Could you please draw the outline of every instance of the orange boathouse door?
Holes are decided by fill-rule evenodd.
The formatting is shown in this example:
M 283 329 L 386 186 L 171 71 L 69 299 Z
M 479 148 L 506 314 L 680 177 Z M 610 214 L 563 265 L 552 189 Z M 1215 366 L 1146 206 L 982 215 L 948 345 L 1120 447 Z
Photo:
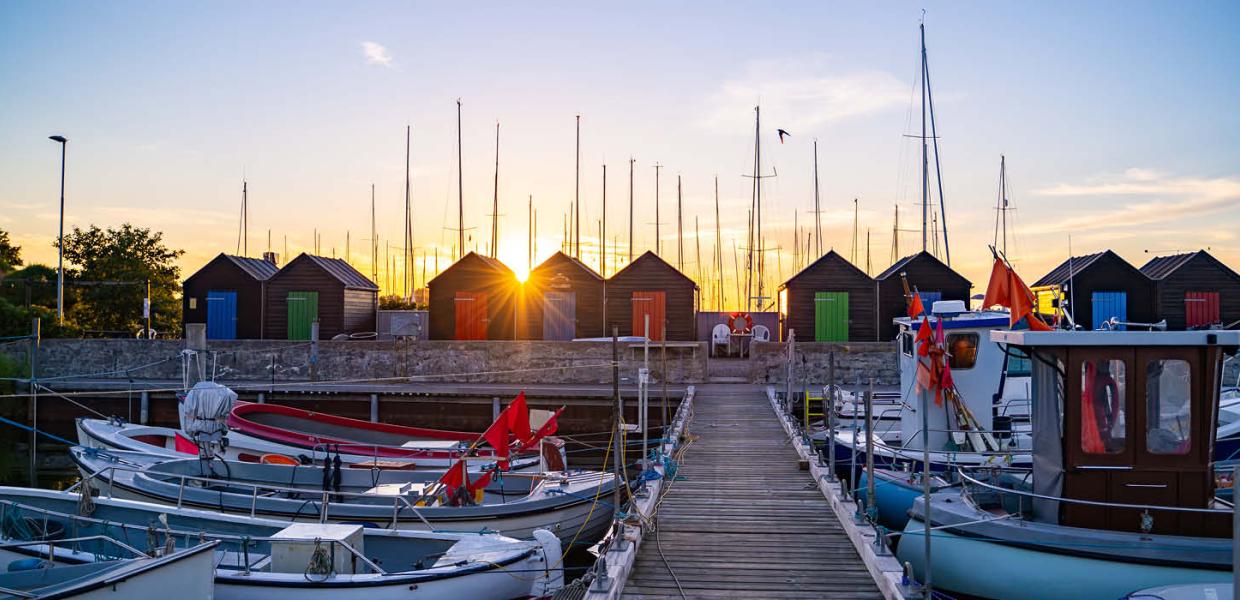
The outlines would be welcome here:
M 482 292 L 462 291 L 457 291 L 454 299 L 455 321 L 455 332 L 454 339 L 459 340 L 486 340 L 489 321 L 488 315 L 487 294 Z
M 666 293 L 662 291 L 634 291 L 631 296 L 632 304 L 632 336 L 645 336 L 645 317 L 649 315 L 650 329 L 650 340 L 655 341 L 664 341 L 664 323 L 666 311 Z

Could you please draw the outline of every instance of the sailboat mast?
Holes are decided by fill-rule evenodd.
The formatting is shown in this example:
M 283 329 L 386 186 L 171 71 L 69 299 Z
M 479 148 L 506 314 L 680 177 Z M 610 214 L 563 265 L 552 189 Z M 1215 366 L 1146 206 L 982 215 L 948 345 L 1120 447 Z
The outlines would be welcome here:
M 757 294 L 759 301 L 759 311 L 762 307 L 761 302 L 765 299 L 764 295 L 765 263 L 765 250 L 762 226 L 762 206 L 761 183 L 762 178 L 761 165 L 760 124 L 760 107 L 755 106 L 755 166 L 756 196 L 756 211 L 755 215 L 756 231 L 756 237 L 758 249 L 758 286 Z
M 243 256 L 249 256 L 248 253 L 248 182 L 243 179 L 243 201 L 242 205 L 243 217 L 242 221 L 244 233 L 243 238 Z
M 715 186 L 715 205 L 716 227 L 716 258 L 718 273 L 718 286 L 719 284 L 717 310 L 722 310 L 724 303 L 724 271 L 722 254 L 720 216 L 719 205 L 718 182 L 718 176 L 716 175 L 714 180 Z
M 694 219 L 695 233 L 696 257 L 695 261 L 697 272 L 697 281 L 704 283 L 703 272 L 701 258 L 700 230 L 699 227 L 698 216 L 696 214 Z
M 414 274 L 411 270 L 411 256 L 413 243 L 412 226 L 410 166 L 411 140 L 411 126 L 407 124 L 406 131 L 405 197 L 404 205 L 405 210 L 403 230 L 404 241 L 402 255 L 403 271 L 402 280 L 403 294 L 407 299 L 412 297 Z
M 818 157 L 818 141 L 816 138 L 813 143 L 814 159 L 814 190 L 815 224 L 815 258 L 822 256 L 822 239 L 821 218 L 820 199 L 819 180 Z
M 631 263 L 633 259 L 633 250 L 634 242 L 633 238 L 634 220 L 634 167 L 635 161 L 631 156 L 629 162 L 630 166 L 629 173 L 629 219 L 628 252 L 628 262 Z
M 458 143 L 458 239 L 457 250 L 454 260 L 464 256 L 465 250 L 465 230 L 463 222 L 463 163 L 461 115 L 461 101 L 458 97 L 457 103 L 458 121 L 457 125 Z
M 928 178 L 928 164 L 926 134 L 926 85 L 925 81 L 926 63 L 926 58 L 924 22 L 920 25 L 922 89 L 921 94 L 921 135 L 922 181 L 922 251 L 925 252 L 928 248 L 928 221 L 929 217 Z
M 678 173 L 677 180 L 677 232 L 678 252 L 677 256 L 678 264 L 678 270 L 683 272 L 684 268 L 683 261 L 684 250 L 683 243 L 682 201 L 682 190 L 681 177 Z
M 606 218 L 607 214 L 606 191 L 607 167 L 605 163 L 602 166 L 602 214 L 600 230 L 600 275 L 606 278 Z
M 532 199 L 532 194 L 529 194 L 527 213 L 528 221 L 527 256 L 527 267 L 533 269 L 534 255 L 533 245 L 534 233 L 534 223 Z
M 497 257 L 498 229 L 498 184 L 499 150 L 500 123 L 497 119 L 496 126 L 496 142 L 493 203 L 491 240 L 490 255 L 493 259 Z
M 656 255 L 661 255 L 660 213 L 660 199 L 659 195 L 660 189 L 660 171 L 663 166 L 657 163 L 654 166 L 656 175 L 655 196 L 655 227 L 656 231 L 655 240 L 655 251 Z
M 576 139 L 575 162 L 575 220 L 574 224 L 575 232 L 574 255 L 579 261 L 581 257 L 580 236 L 580 134 L 580 115 L 576 115 Z
M 923 61 L 924 83 L 927 104 L 929 108 L 930 128 L 930 137 L 933 141 L 936 172 L 936 180 L 939 198 L 939 215 L 942 221 L 943 246 L 946 264 L 951 267 L 950 247 L 948 240 L 948 233 L 941 170 L 940 151 L 939 153 L 937 130 L 930 77 L 928 66 L 928 58 L 924 44 L 924 23 L 923 25 Z M 935 231 L 937 236 L 938 228 L 936 227 Z
M 378 245 L 376 229 L 375 183 L 371 184 L 371 234 L 370 238 L 371 242 L 371 256 L 372 280 L 378 283 Z

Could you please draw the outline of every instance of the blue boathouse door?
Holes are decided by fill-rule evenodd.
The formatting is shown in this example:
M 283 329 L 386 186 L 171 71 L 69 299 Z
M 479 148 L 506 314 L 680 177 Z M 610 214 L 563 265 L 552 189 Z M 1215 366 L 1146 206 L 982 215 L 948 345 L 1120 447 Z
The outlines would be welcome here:
M 543 340 L 573 340 L 576 336 L 576 292 L 565 292 L 549 291 L 544 294 L 543 335 Z
M 1101 328 L 1102 324 L 1114 317 L 1121 321 L 1127 321 L 1127 313 L 1126 292 L 1118 291 L 1094 291 L 1091 296 L 1092 308 L 1092 325 L 1095 330 Z M 1119 326 L 1118 330 L 1125 330 L 1125 326 Z
M 207 298 L 207 320 L 206 335 L 207 339 L 222 340 L 231 340 L 236 339 L 237 311 L 237 296 L 235 291 L 208 291 Z

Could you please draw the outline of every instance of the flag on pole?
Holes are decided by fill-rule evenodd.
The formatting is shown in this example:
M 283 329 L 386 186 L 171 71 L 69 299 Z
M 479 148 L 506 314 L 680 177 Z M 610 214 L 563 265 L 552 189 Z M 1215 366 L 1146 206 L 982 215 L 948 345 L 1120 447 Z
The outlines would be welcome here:
M 506 408 L 508 430 L 518 438 L 523 443 L 529 442 L 532 436 L 529 418 L 529 411 L 527 405 L 524 391 L 522 391 L 510 405 Z
M 529 441 L 522 445 L 518 451 L 524 451 L 534 446 L 543 438 L 554 434 L 558 430 L 557 420 L 558 416 L 564 411 L 565 407 L 562 407 L 555 411 L 542 427 L 533 435 Z
M 921 298 L 919 294 L 914 293 L 913 298 L 908 307 L 908 317 L 911 319 L 915 319 L 923 314 L 925 311 Z
M 492 446 L 495 455 L 497 459 L 499 468 L 504 470 L 508 469 L 509 441 L 508 415 L 502 413 L 481 436 Z M 513 407 L 510 405 L 509 410 Z
M 1036 298 L 1032 291 L 1002 258 L 996 257 L 983 303 L 984 307 L 999 305 L 1010 309 L 1010 325 L 1014 326 L 1022 320 L 1026 321 L 1029 329 L 1035 331 L 1052 331 L 1051 327 L 1044 323 L 1035 313 Z

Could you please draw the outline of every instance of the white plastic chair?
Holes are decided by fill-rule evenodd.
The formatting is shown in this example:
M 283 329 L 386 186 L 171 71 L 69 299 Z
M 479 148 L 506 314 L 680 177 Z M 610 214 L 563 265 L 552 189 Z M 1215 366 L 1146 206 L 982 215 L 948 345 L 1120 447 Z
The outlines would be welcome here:
M 770 329 L 763 325 L 755 325 L 752 330 L 753 336 L 753 341 L 768 342 L 770 341 Z
M 714 326 L 712 330 L 711 343 L 711 352 L 714 356 L 715 350 L 718 346 L 724 346 L 726 351 L 730 354 L 730 330 L 727 324 L 719 323 Z

